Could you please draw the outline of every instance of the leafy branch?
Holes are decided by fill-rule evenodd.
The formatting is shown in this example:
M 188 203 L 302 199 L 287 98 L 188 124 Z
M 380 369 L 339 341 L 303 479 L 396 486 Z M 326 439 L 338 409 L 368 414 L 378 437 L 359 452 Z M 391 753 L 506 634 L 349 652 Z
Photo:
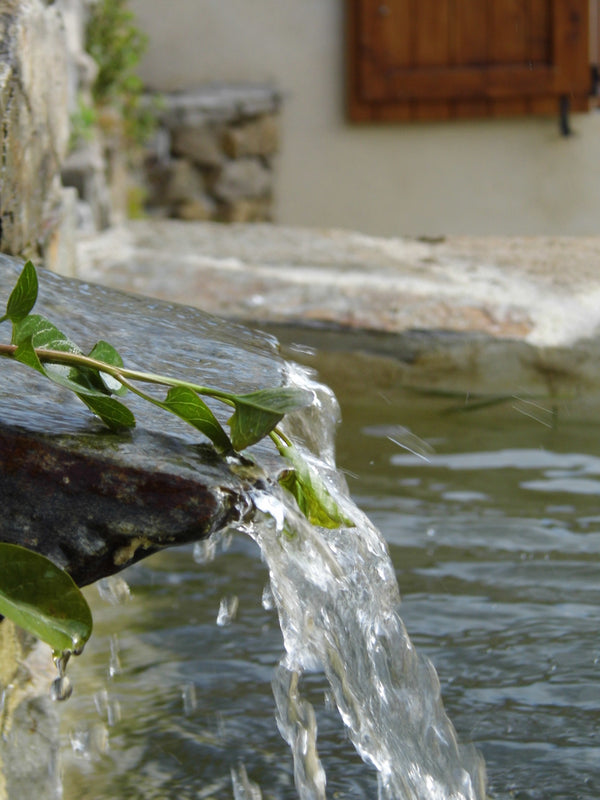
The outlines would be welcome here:
M 234 456 L 269 436 L 287 464 L 279 478 L 280 485 L 294 497 L 300 510 L 312 524 L 330 528 L 354 524 L 345 517 L 318 474 L 278 426 L 286 415 L 313 403 L 313 393 L 299 387 L 281 386 L 239 394 L 177 378 L 127 368 L 115 347 L 102 339 L 86 354 L 48 319 L 32 312 L 37 300 L 39 284 L 36 268 L 29 260 L 25 265 L 11 293 L 0 321 L 12 323 L 11 342 L 0 345 L 0 356 L 27 365 L 57 384 L 72 391 L 109 428 L 116 432 L 132 428 L 137 424 L 134 414 L 120 398 L 130 392 L 180 418 L 207 437 L 221 455 Z M 10 563 L 26 564 L 30 555 L 47 562 L 44 558 L 21 548 L 17 552 L 3 544 L 0 574 L 0 611 L 45 640 L 56 650 L 57 643 L 64 642 L 64 619 L 72 608 L 77 641 L 84 643 L 91 633 L 91 622 L 82 611 L 88 604 L 70 589 L 58 592 L 63 598 L 76 597 L 54 617 L 47 605 L 30 589 L 23 590 L 23 580 L 12 580 Z M 205 401 L 206 396 L 234 410 L 227 422 L 228 434 Z M 162 400 L 141 388 L 148 384 L 168 389 Z M 40 562 L 31 561 L 30 569 L 35 572 Z M 62 578 L 56 577 L 58 587 Z

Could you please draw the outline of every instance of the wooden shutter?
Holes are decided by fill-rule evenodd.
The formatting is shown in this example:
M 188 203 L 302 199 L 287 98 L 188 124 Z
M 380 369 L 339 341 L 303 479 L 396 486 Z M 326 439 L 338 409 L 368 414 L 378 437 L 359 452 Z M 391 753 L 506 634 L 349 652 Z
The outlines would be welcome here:
M 349 116 L 355 120 L 399 120 L 557 113 L 561 99 L 574 111 L 588 110 L 590 87 L 589 0 L 348 0 L 348 74 Z

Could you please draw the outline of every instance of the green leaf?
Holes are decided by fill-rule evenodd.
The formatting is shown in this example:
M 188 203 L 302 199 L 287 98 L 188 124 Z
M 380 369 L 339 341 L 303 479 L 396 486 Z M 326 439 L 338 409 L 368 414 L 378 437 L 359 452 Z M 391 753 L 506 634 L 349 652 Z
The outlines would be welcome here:
M 265 389 L 246 394 L 229 396 L 235 406 L 235 412 L 229 420 L 233 445 L 236 450 L 240 451 L 259 441 L 271 432 L 281 420 L 285 414 L 310 405 L 313 401 L 314 395 L 307 390 L 291 387 L 278 387 L 271 389 Z
M 37 299 L 38 289 L 38 281 L 36 269 L 31 261 L 27 261 L 8 300 L 5 317 L 11 320 L 13 324 L 18 322 L 26 317 L 34 306 Z
M 44 367 L 40 361 L 34 348 L 31 337 L 19 343 L 14 355 L 16 360 L 26 365 L 31 367 L 44 375 L 47 375 Z
M 343 526 L 354 527 L 354 523 L 344 515 L 340 508 L 317 473 L 306 461 L 295 447 L 291 446 L 287 447 L 281 446 L 279 451 L 292 464 L 292 469 L 286 471 L 279 479 L 279 484 L 293 495 L 301 511 L 312 524 L 322 527 L 331 529 Z
M 131 428 L 135 427 L 136 423 L 135 417 L 129 408 L 115 398 L 100 394 L 99 396 L 76 392 L 80 400 L 112 430 L 117 432 L 125 428 Z
M 95 371 L 85 367 L 63 365 L 41 360 L 36 351 L 50 350 L 78 355 L 83 355 L 82 351 L 52 323 L 39 315 L 30 315 L 21 322 L 13 325 L 13 343 L 18 345 L 14 355 L 15 359 L 35 369 L 56 383 L 77 393 L 101 397 L 110 393 Z
M 18 346 L 27 339 L 31 338 L 33 346 L 37 349 L 45 349 L 71 353 L 82 354 L 81 350 L 61 331 L 51 322 L 43 316 L 35 314 L 27 316 L 13 324 L 12 343 Z
M 89 357 L 113 366 L 119 367 L 123 367 L 123 361 L 117 350 L 110 344 L 104 340 L 100 340 L 89 353 Z M 126 394 L 128 390 L 113 376 L 102 371 L 99 371 L 99 377 L 103 385 L 111 394 L 122 395 Z
M 169 391 L 165 400 L 160 405 L 190 424 L 210 439 L 210 440 L 220 452 L 228 452 L 233 449 L 231 441 L 211 410 L 201 398 L 192 390 L 186 387 L 173 387 Z
M 44 556 L 17 545 L 0 543 L 0 613 L 48 644 L 55 652 L 78 651 L 84 646 L 92 633 L 92 618 L 90 609 L 80 590 L 69 575 Z

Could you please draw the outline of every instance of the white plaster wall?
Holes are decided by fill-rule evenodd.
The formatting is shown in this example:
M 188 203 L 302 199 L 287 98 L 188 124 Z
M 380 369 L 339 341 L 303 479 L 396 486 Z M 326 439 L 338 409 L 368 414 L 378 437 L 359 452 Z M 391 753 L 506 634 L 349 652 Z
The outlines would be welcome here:
M 574 136 L 562 138 L 555 119 L 482 120 L 377 126 L 350 125 L 344 117 L 344 33 L 343 0 L 131 0 L 140 26 L 150 35 L 150 46 L 142 67 L 142 76 L 151 87 L 164 90 L 188 88 L 207 82 L 271 82 L 283 92 L 282 150 L 278 165 L 276 219 L 283 224 L 349 228 L 376 235 L 497 234 L 511 235 L 568 234 L 598 234 L 600 230 L 600 112 L 573 117 Z

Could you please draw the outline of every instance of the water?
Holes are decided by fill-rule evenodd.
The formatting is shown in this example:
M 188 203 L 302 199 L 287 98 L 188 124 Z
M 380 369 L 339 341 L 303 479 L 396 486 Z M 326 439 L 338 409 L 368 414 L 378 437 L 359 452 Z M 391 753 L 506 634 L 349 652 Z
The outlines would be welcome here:
M 463 742 L 474 742 L 486 758 L 490 795 L 501 798 L 597 798 L 600 794 L 598 723 L 600 719 L 597 562 L 600 549 L 600 516 L 598 510 L 600 434 L 592 405 L 539 401 L 535 420 L 516 401 L 470 413 L 447 413 L 455 401 L 405 392 L 384 374 L 364 382 L 347 378 L 357 365 L 337 354 L 335 370 L 326 356 L 308 358 L 335 389 L 344 411 L 337 453 L 355 500 L 385 535 L 403 597 L 401 613 L 413 642 L 437 667 L 446 708 Z M 68 668 L 76 689 L 73 700 L 61 707 L 63 779 L 66 798 L 165 798 L 232 797 L 297 798 L 291 752 L 274 726 L 273 674 L 282 657 L 283 643 L 274 606 L 279 589 L 267 590 L 268 571 L 253 540 L 236 535 L 217 559 L 201 565 L 206 553 L 186 547 L 153 557 L 125 573 L 131 591 L 90 588 L 97 629 L 82 658 Z M 340 686 L 332 666 L 327 667 L 334 689 L 321 671 L 310 671 L 313 645 L 302 651 L 302 638 L 284 625 L 289 653 L 274 675 L 280 728 L 308 757 L 295 766 L 317 797 L 323 780 L 309 734 L 316 723 L 318 753 L 327 781 L 327 798 L 376 798 L 379 790 L 375 771 L 358 757 L 339 718 Z M 226 614 L 227 625 L 216 625 L 220 607 L 229 608 L 236 597 L 236 614 Z M 334 545 L 343 560 L 346 544 L 341 537 Z M 298 665 L 307 670 L 296 688 Z

